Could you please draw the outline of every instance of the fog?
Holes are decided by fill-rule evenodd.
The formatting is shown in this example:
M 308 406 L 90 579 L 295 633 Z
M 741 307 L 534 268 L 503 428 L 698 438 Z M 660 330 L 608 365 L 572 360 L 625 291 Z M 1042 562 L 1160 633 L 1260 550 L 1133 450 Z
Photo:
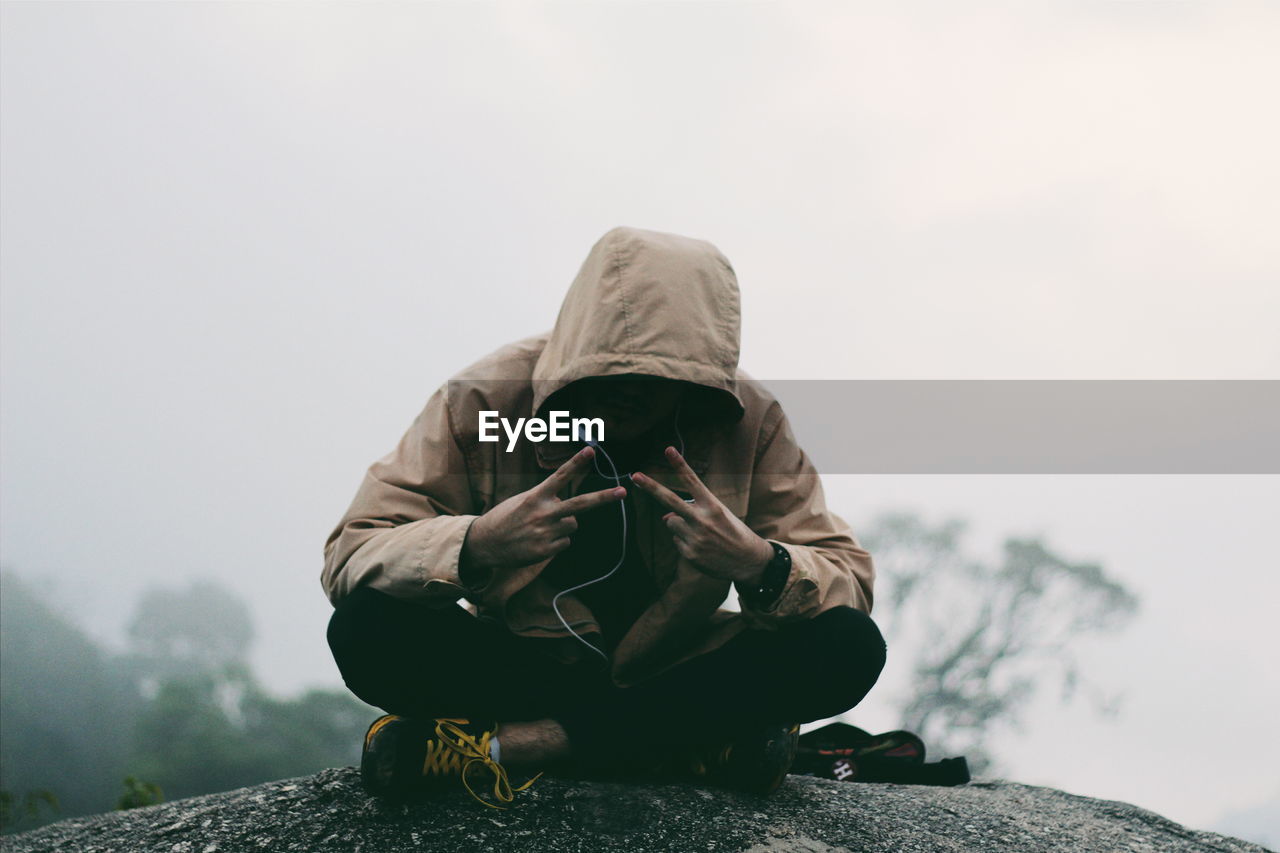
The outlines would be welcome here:
M 274 691 L 340 683 L 322 638 L 329 607 L 320 590 L 321 547 L 370 462 L 392 448 L 432 390 L 458 369 L 505 342 L 547 329 L 588 247 L 612 225 L 627 224 L 710 239 L 733 261 L 743 292 L 743 367 L 767 378 L 1280 379 L 1280 264 L 1273 233 L 1280 211 L 1280 119 L 1265 104 L 1277 76 L 1280 9 L 1263 5 L 1091 3 L 983 7 L 778 4 L 6 4 L 0 7 L 0 276 L 1 562 L 41 588 L 104 643 L 119 645 L 132 604 L 148 586 L 210 577 L 249 599 L 258 636 L 253 663 Z M 829 476 L 829 502 L 858 528 L 880 510 L 903 506 L 971 519 L 979 548 L 1011 533 L 1038 529 L 1071 556 L 1097 558 L 1144 597 L 1131 629 L 1086 652 L 1101 683 L 1124 694 L 1117 718 L 1046 700 L 1023 730 L 1003 736 L 1010 776 L 1136 803 L 1197 827 L 1280 798 L 1280 746 L 1261 734 L 1280 703 L 1274 620 L 1277 477 L 1015 477 Z M 891 726 L 872 693 L 866 719 Z M 1230 732 L 1248 747 L 1214 747 Z

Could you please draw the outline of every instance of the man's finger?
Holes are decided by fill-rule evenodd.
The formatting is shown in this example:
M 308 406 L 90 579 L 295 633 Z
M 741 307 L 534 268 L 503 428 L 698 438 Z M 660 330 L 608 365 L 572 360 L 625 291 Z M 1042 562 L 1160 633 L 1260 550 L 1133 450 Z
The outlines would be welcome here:
M 570 547 L 571 543 L 571 539 L 567 537 L 562 537 L 549 544 L 545 550 L 545 554 L 544 558 L 551 557 Z
M 694 508 L 670 490 L 640 472 L 636 472 L 632 477 L 633 482 L 655 497 L 658 501 L 672 511 L 684 518 L 691 520 L 694 516 Z
M 552 535 L 558 538 L 567 536 L 571 537 L 577 531 L 579 526 L 577 520 L 572 516 L 565 516 L 567 517 L 558 518 L 550 528 Z
M 565 462 L 541 483 L 536 488 L 546 495 L 555 495 L 570 482 L 575 474 L 584 469 L 589 465 L 595 451 L 588 445 Z
M 710 502 L 713 498 L 712 494 L 688 464 L 682 455 L 673 447 L 667 447 L 666 452 L 667 457 L 682 480 L 686 485 L 696 501 L 701 501 L 705 504 Z
M 668 528 L 673 534 L 676 539 L 690 541 L 693 531 L 689 524 L 681 517 L 673 513 L 669 513 L 664 519 Z
M 569 516 L 601 505 L 618 501 L 625 497 L 626 489 L 622 487 L 617 487 L 575 496 L 560 502 L 555 511 L 556 515 L 560 517 Z

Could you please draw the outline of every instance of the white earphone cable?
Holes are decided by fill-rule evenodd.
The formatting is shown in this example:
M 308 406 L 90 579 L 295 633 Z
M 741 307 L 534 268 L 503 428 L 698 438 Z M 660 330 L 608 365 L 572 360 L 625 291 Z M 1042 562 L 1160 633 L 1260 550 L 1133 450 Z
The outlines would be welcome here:
M 553 609 L 564 627 L 579 640 L 607 662 L 609 659 L 606 653 L 588 641 L 572 629 L 558 609 L 558 599 L 566 594 L 605 580 L 614 574 L 622 565 L 625 559 L 627 543 L 627 520 L 625 502 L 618 503 L 622 514 L 622 547 L 618 561 L 606 574 L 560 591 L 552 600 Z M 592 457 L 597 473 L 603 478 L 612 479 L 619 487 L 622 479 L 607 452 L 595 441 L 587 441 L 599 454 L 603 454 L 613 474 L 606 474 L 600 469 L 598 457 Z
M 571 628 L 558 608 L 558 599 L 564 595 L 605 580 L 612 576 L 622 566 L 626 556 L 628 528 L 625 500 L 619 503 L 622 518 L 621 552 L 617 562 L 606 574 L 560 591 L 552 598 L 552 607 L 557 617 L 566 630 L 608 663 L 609 657 L 605 652 L 588 641 Z M 593 462 L 597 473 L 603 478 L 613 480 L 616 486 L 621 486 L 622 478 L 607 451 L 595 441 L 589 439 L 586 443 L 594 448 L 598 453 L 603 455 L 612 473 L 607 475 L 600 467 L 598 457 L 593 457 Z M 683 455 L 685 446 L 678 425 L 681 406 L 677 405 L 673 425 L 680 446 L 679 450 Z

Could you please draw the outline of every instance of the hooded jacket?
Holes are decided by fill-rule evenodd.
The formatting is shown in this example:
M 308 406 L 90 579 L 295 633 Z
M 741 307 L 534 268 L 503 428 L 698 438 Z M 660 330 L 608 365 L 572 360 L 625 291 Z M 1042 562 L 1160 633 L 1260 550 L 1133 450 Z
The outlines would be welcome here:
M 508 453 L 506 442 L 479 441 L 479 412 L 497 411 L 505 418 L 545 416 L 557 393 L 578 379 L 621 374 L 646 374 L 695 384 L 698 400 L 679 424 L 689 464 L 718 499 L 761 537 L 784 546 L 792 558 L 791 574 L 780 595 L 764 610 L 742 602 L 741 613 L 723 609 L 731 583 L 706 575 L 677 552 L 662 518 L 666 510 L 640 490 L 635 503 L 637 549 L 660 594 L 614 648 L 610 663 L 613 683 L 626 687 L 718 647 L 746 628 L 770 630 L 839 605 L 871 610 L 874 565 L 845 522 L 827 509 L 817 471 L 797 444 L 779 402 L 738 368 L 740 328 L 739 292 L 735 272 L 723 254 L 709 242 L 656 231 L 617 226 L 595 242 L 569 289 L 552 331 L 507 345 L 460 372 L 432 394 L 395 449 L 369 466 L 353 502 L 326 540 L 321 584 L 333 605 L 361 584 L 427 606 L 453 606 L 464 597 L 477 615 L 501 620 L 515 635 L 546 640 L 540 647 L 566 664 L 596 656 L 563 628 L 550 603 L 559 590 L 539 576 L 550 560 L 495 573 L 480 589 L 466 589 L 459 575 L 460 555 L 470 523 L 493 506 L 543 480 L 579 448 L 578 444 L 521 441 Z M 559 610 L 573 630 L 598 646 L 600 628 L 589 609 L 571 594 L 559 598 Z M 642 471 L 672 489 L 684 488 L 657 445 Z

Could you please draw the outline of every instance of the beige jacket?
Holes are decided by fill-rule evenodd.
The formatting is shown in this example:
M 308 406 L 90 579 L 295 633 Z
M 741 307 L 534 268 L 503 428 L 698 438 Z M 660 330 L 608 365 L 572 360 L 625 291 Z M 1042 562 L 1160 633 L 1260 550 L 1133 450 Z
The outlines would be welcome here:
M 523 441 L 508 453 L 506 442 L 479 442 L 479 411 L 493 410 L 510 419 L 548 411 L 549 397 L 575 380 L 591 376 L 638 373 L 698 383 L 701 404 L 678 423 L 689 463 L 718 498 L 760 536 L 787 547 L 794 563 L 788 584 L 769 610 L 724 610 L 731 583 L 705 575 L 678 554 L 661 518 L 665 511 L 644 492 L 636 490 L 636 545 L 660 592 L 612 654 L 612 678 L 620 687 L 637 683 L 691 657 L 715 649 L 746 628 L 770 629 L 842 604 L 870 612 L 874 565 L 845 522 L 827 509 L 818 475 L 796 442 L 778 401 L 738 369 L 740 312 L 737 278 L 727 259 L 709 242 L 658 232 L 618 226 L 595 243 L 568 292 L 553 331 L 503 347 L 461 372 L 432 395 L 395 449 L 370 466 L 351 506 L 326 540 L 322 584 L 334 605 L 361 583 L 425 606 L 453 605 L 464 597 L 480 615 L 500 618 L 515 634 L 546 640 L 542 648 L 565 663 L 595 655 L 565 631 L 550 605 L 557 590 L 538 576 L 549 560 L 507 571 L 477 590 L 464 589 L 458 574 L 460 553 L 471 521 L 501 501 L 534 486 L 571 455 L 579 444 Z M 599 627 L 583 602 L 568 594 L 559 599 L 560 612 L 575 631 L 598 646 Z M 657 446 L 643 472 L 674 489 L 683 488 Z

